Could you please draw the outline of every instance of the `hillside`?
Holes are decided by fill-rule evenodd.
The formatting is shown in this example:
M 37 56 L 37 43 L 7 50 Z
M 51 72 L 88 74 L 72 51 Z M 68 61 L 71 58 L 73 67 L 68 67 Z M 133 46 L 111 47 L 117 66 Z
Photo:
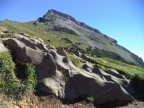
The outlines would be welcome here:
M 124 105 L 129 102 L 134 101 L 132 105 L 136 102 L 142 104 L 137 106 L 143 105 L 143 102 L 137 101 L 135 99 L 139 100 L 142 95 L 144 88 L 143 84 L 144 78 L 144 68 L 137 66 L 124 63 L 120 61 L 104 57 L 99 58 L 97 57 L 91 57 L 79 52 L 72 49 L 68 49 L 64 47 L 55 47 L 51 45 L 46 45 L 40 37 L 33 36 L 29 34 L 23 33 L 15 33 L 6 28 L 1 26 L 1 33 L 2 41 L 0 41 L 0 79 L 0 91 L 1 95 L 0 102 L 0 107 L 4 107 L 6 106 L 9 108 L 11 107 L 9 106 L 21 108 L 19 107 L 30 108 L 28 107 L 43 108 L 53 107 L 55 108 L 60 107 L 60 108 L 64 107 L 68 108 L 83 107 L 88 108 L 106 105 L 115 106 Z M 110 101 L 110 104 L 105 104 Z M 115 102 L 115 104 L 111 103 Z
M 78 108 L 76 107 L 85 108 L 92 108 L 96 107 L 101 108 L 110 107 L 117 107 L 129 104 L 129 106 L 124 106 L 124 108 L 135 107 L 141 107 L 144 105 L 143 101 L 144 93 L 144 67 L 142 60 L 137 56 L 121 46 L 117 44 L 117 41 L 103 34 L 99 31 L 85 24 L 80 22 L 68 15 L 51 9 L 47 14 L 39 18 L 35 21 L 24 23 L 17 22 L 8 20 L 0 21 L 0 97 L 0 107 L 15 108 L 32 108 L 30 107 L 39 108 Z
M 3 21 L 0 22 L 0 25 L 6 27 L 10 30 L 14 32 L 23 32 L 31 35 L 40 37 L 44 40 L 46 44 L 57 46 L 64 46 L 70 49 L 74 49 L 79 50 L 79 51 L 92 56 L 103 57 L 107 57 L 118 60 L 128 63 L 142 66 L 144 65 L 143 60 L 136 55 L 125 48 L 117 44 L 117 41 L 100 32 L 100 31 L 89 26 L 84 23 L 78 21 L 74 18 L 69 15 L 62 13 L 52 9 L 47 12 L 44 16 L 39 18 L 35 21 L 24 23 L 15 22 L 7 20 Z

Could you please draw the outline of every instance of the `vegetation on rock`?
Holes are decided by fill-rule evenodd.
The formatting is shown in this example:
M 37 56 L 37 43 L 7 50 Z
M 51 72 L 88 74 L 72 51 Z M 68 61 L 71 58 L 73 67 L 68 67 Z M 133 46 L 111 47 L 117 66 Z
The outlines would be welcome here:
M 37 86 L 38 80 L 37 78 L 35 66 L 32 64 L 26 64 L 25 69 L 26 78 L 23 83 L 24 87 L 24 91 L 25 93 L 24 94 L 30 93 L 34 91 L 35 91 L 35 87 Z
M 72 63 L 77 67 L 80 67 L 80 60 L 72 55 L 69 55 L 69 58 Z
M 20 98 L 24 95 L 28 93 L 29 93 L 33 92 L 35 87 L 37 84 L 37 79 L 36 75 L 35 66 L 31 64 L 27 64 L 25 70 L 26 75 L 26 79 L 22 83 L 16 76 L 15 69 L 15 65 L 9 52 L 3 52 L 1 53 L 0 54 L 0 92 L 4 93 L 9 96 L 11 96 L 15 98 Z
M 12 58 L 10 54 L 8 53 L 10 52 L 4 52 L 0 53 L 0 91 L 6 93 L 7 95 L 11 95 L 15 96 L 18 95 L 20 84 L 16 77 L 14 72 L 15 66 L 14 61 L 13 63 Z

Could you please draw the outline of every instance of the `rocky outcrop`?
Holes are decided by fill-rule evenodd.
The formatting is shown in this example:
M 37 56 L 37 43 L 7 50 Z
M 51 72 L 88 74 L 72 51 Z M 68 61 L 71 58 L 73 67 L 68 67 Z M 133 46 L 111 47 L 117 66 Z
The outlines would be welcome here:
M 17 39 L 28 46 L 29 47 L 33 49 L 39 50 L 38 49 L 40 50 L 47 51 L 47 47 L 44 45 L 43 40 L 39 38 L 39 39 L 34 38 L 30 38 L 30 39 L 27 37 L 22 36 L 24 35 L 15 34 L 14 37 L 15 38 Z
M 57 52 L 58 54 L 63 56 L 67 56 L 67 54 L 63 47 L 58 47 Z
M 18 36 L 17 38 L 9 38 L 3 39 L 4 44 L 11 52 L 16 63 L 31 63 L 35 65 L 39 79 L 41 80 L 40 86 L 39 86 L 41 90 L 47 93 L 52 94 L 63 100 L 74 100 L 82 96 L 91 96 L 95 98 L 95 102 L 99 104 L 109 101 L 119 100 L 126 101 L 132 101 L 133 99 L 131 95 L 125 89 L 129 82 L 125 77 L 121 76 L 118 72 L 112 71 L 107 71 L 107 73 L 104 69 L 100 69 L 99 67 L 88 66 L 83 69 L 78 69 L 80 68 L 75 67 L 69 59 L 66 52 L 63 47 L 58 48 L 56 52 L 56 50 L 52 48 L 48 49 L 47 48 L 43 43 L 38 43 L 35 41 L 29 39 L 22 36 Z

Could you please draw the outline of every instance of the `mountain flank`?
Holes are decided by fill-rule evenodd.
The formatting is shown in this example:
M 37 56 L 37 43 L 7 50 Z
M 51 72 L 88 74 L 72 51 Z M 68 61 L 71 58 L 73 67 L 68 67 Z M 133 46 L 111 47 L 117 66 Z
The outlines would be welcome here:
M 43 23 L 45 25 L 53 25 L 53 28 L 51 28 L 55 31 L 62 31 L 70 33 L 76 35 L 80 38 L 79 43 L 84 45 L 88 47 L 87 48 L 88 52 L 93 53 L 98 56 L 108 56 L 112 58 L 118 59 L 124 61 L 134 64 L 143 64 L 143 62 L 141 58 L 140 58 L 136 55 L 132 53 L 125 48 L 119 45 L 118 45 L 116 40 L 111 38 L 106 35 L 101 33 L 100 31 L 89 26 L 84 23 L 78 21 L 74 18 L 69 15 L 62 13 L 52 9 L 53 10 L 49 10 L 43 17 L 38 18 L 38 20 L 33 23 L 39 25 L 39 23 Z M 49 30 L 49 28 L 46 28 L 45 31 Z

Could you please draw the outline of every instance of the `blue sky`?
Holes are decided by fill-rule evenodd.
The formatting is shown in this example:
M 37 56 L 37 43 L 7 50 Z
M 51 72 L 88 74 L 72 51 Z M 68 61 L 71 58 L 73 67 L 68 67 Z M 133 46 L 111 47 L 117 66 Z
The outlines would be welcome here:
M 0 0 L 0 20 L 8 19 L 10 20 L 22 22 L 32 21 L 37 19 L 38 17 L 42 16 L 50 9 L 54 9 L 68 14 L 74 17 L 80 21 L 84 22 L 89 25 L 99 30 L 103 33 L 117 40 L 119 44 L 123 46 L 144 59 L 144 0 Z

